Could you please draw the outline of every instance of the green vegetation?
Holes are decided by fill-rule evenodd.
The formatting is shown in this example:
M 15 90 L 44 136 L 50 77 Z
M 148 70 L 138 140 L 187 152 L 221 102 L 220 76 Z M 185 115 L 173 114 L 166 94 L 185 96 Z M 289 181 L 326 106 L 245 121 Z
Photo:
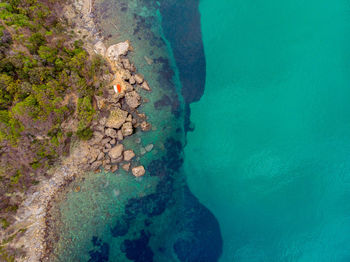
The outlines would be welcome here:
M 2 228 L 4 229 L 8 228 L 10 224 L 9 223 L 5 218 L 1 218 L 0 221 L 1 219 Z
M 55 15 L 60 12 L 54 8 L 63 4 L 55 5 L 56 0 L 0 0 L 0 199 L 0 209 L 1 225 L 3 229 L 8 228 L 13 220 L 12 216 L 17 211 L 18 205 L 22 200 L 20 196 L 31 186 L 39 183 L 38 175 L 43 174 L 61 154 L 66 153 L 71 139 L 89 139 L 92 135 L 90 125 L 95 113 L 92 102 L 93 95 L 105 84 L 100 81 L 102 74 L 108 70 L 101 56 L 92 56 L 84 49 L 82 41 L 73 41 L 72 36 L 72 29 Z M 0 255 L 0 260 L 11 261 L 12 257 L 5 254 L 1 246 Z M 69 121 L 74 123 L 68 127 L 63 124 Z

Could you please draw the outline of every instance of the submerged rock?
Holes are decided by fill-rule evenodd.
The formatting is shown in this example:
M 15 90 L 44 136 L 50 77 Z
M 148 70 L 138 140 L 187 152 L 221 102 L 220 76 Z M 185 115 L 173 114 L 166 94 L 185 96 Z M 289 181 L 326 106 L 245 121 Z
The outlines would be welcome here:
M 147 144 L 149 145 L 145 146 L 145 150 L 148 152 L 149 152 L 153 149 L 154 145 L 152 144 Z
M 122 167 L 125 171 L 129 171 L 131 164 L 129 163 L 122 165 Z
M 144 131 L 149 131 L 151 128 L 151 124 L 145 121 L 143 121 L 140 126 L 141 126 L 141 130 Z
M 139 177 L 144 175 L 145 173 L 145 169 L 142 165 L 140 166 L 139 166 L 132 168 L 132 172 L 135 177 Z
M 145 152 L 147 152 L 145 148 L 141 147 L 140 150 L 140 154 L 143 155 L 147 153 Z

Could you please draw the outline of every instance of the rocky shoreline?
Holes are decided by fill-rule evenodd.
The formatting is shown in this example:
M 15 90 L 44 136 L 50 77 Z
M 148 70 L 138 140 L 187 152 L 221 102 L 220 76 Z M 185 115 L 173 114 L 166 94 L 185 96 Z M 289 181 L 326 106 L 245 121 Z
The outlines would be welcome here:
M 93 137 L 88 143 L 90 148 L 84 152 L 83 161 L 86 165 L 86 169 L 97 170 L 102 166 L 104 170 L 114 172 L 121 166 L 126 171 L 131 170 L 134 176 L 143 176 L 145 172 L 144 166 L 137 165 L 138 157 L 132 167 L 130 161 L 135 158 L 135 154 L 133 150 L 125 150 L 122 142 L 124 138 L 133 134 L 135 129 L 139 129 L 145 132 L 151 130 L 151 124 L 146 121 L 147 118 L 145 114 L 138 112 L 137 108 L 145 101 L 137 91 L 143 89 L 147 91 L 151 91 L 150 87 L 141 74 L 137 74 L 135 66 L 125 57 L 130 49 L 132 49 L 128 41 L 109 46 L 108 50 L 100 40 L 95 46 L 95 52 L 105 57 L 111 66 L 113 73 L 112 79 L 110 87 L 106 88 L 102 96 L 95 96 L 96 102 L 96 106 L 99 111 L 99 119 L 92 123 L 92 127 L 94 131 Z
M 125 57 L 131 48 L 128 41 L 109 46 L 108 50 L 100 40 L 95 46 L 95 52 L 105 57 L 111 66 L 113 73 L 110 86 L 106 88 L 101 96 L 95 96 L 98 119 L 92 122 L 92 127 L 94 131 L 93 136 L 88 142 L 88 147 L 82 150 L 82 156 L 81 160 L 84 165 L 84 169 L 95 171 L 102 167 L 106 171 L 116 172 L 120 167 L 127 171 L 131 169 L 133 176 L 141 176 L 145 174 L 145 170 L 143 166 L 138 164 L 139 159 L 131 149 L 126 150 L 122 142 L 124 138 L 133 135 L 136 128 L 145 132 L 151 130 L 151 124 L 146 121 L 147 118 L 145 114 L 139 112 L 137 109 L 143 101 L 137 90 L 143 89 L 147 91 L 151 91 L 150 87 L 142 75 L 136 73 L 136 67 Z
M 103 89 L 103 93 L 94 96 L 94 105 L 96 112 L 96 118 L 91 124 L 93 136 L 89 141 L 76 141 L 71 147 L 70 155 L 61 158 L 55 166 L 48 171 L 49 179 L 40 182 L 38 186 L 30 191 L 26 199 L 19 208 L 16 217 L 17 221 L 7 231 L 8 235 L 12 235 L 12 242 L 7 245 L 10 249 L 22 250 L 16 261 L 48 261 L 52 249 L 48 236 L 50 220 L 49 210 L 54 206 L 58 195 L 75 179 L 83 176 L 92 171 L 97 172 L 102 170 L 114 172 L 121 168 L 137 177 L 145 175 L 146 169 L 139 163 L 140 157 L 131 149 L 126 149 L 123 143 L 124 138 L 133 135 L 138 129 L 144 132 L 150 131 L 153 127 L 147 121 L 147 116 L 136 109 L 143 103 L 148 101 L 138 93 L 142 90 L 150 92 L 151 88 L 141 74 L 137 73 L 135 67 L 126 56 L 129 51 L 133 50 L 128 40 L 106 48 L 103 42 L 103 38 L 98 34 L 93 19 L 93 0 L 79 0 L 66 5 L 63 10 L 67 19 L 72 24 L 78 39 L 84 38 L 84 46 L 89 53 L 94 52 L 104 57 L 110 67 L 110 73 L 104 76 L 111 83 Z M 152 150 L 154 144 L 150 144 L 140 150 L 141 155 Z M 140 144 L 141 140 L 136 142 Z

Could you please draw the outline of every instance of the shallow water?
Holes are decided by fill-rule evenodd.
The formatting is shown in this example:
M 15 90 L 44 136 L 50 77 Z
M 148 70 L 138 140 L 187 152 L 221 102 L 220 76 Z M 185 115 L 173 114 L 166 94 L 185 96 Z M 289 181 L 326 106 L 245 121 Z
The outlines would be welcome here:
M 202 33 L 206 59 L 206 82 L 205 91 L 200 101 L 191 105 L 191 119 L 195 127 L 194 132 L 188 133 L 184 167 L 190 188 L 203 204 L 209 208 L 219 221 L 223 237 L 223 252 L 220 261 L 250 262 L 255 261 L 304 261 L 309 262 L 350 261 L 350 252 L 348 247 L 350 243 L 350 148 L 350 2 L 345 0 L 327 1 L 306 1 L 297 0 L 275 1 L 270 0 L 246 1 L 221 1 L 201 0 L 200 5 Z
M 175 67 L 180 64 L 188 66 L 187 59 L 192 57 L 194 63 L 198 59 L 203 60 L 196 71 L 205 72 L 203 49 L 199 48 L 196 56 L 191 52 L 184 52 L 179 57 L 179 51 L 183 43 L 175 42 L 171 32 L 179 33 L 178 29 L 186 33 L 188 42 L 201 44 L 200 23 L 198 9 L 198 1 L 191 1 L 188 7 L 185 2 L 180 6 L 173 0 L 157 2 L 142 0 L 96 0 L 96 15 L 104 35 L 108 40 L 108 45 L 129 39 L 134 49 L 128 56 L 149 83 L 152 89 L 151 94 L 141 90 L 141 95 L 150 100 L 139 108 L 139 112 L 145 112 L 152 127 L 152 131 L 144 133 L 140 131 L 124 140 L 125 147 L 134 149 L 139 156 L 140 146 L 136 142 L 136 138 L 141 138 L 141 145 L 154 144 L 154 150 L 141 156 L 138 162 L 146 166 L 147 171 L 144 177 L 137 178 L 123 171 L 112 173 L 87 174 L 83 179 L 78 179 L 67 189 L 67 193 L 52 214 L 57 220 L 50 226 L 54 229 L 51 234 L 53 253 L 49 261 L 131 261 L 142 262 L 163 261 L 216 262 L 222 251 L 222 239 L 218 222 L 209 210 L 199 202 L 188 189 L 182 167 L 183 159 L 183 147 L 185 143 L 185 124 L 188 120 L 187 102 L 199 97 L 195 89 L 188 92 L 182 82 L 191 83 L 196 75 L 181 67 Z M 173 20 L 174 12 L 180 14 L 183 8 L 187 8 L 187 20 Z M 202 82 L 197 85 L 199 95 L 204 87 Z M 80 186 L 80 192 L 74 192 L 75 186 Z M 197 30 L 197 37 L 192 37 L 193 30 Z M 192 13 L 196 15 L 197 20 L 190 19 Z M 150 65 L 146 62 L 150 59 L 154 60 Z

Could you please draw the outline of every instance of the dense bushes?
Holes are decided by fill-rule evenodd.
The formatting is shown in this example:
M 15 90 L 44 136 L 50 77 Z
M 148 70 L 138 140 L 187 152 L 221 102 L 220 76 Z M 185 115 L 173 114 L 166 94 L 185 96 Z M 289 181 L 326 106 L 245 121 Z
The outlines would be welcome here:
M 101 75 L 107 70 L 102 57 L 92 57 L 84 50 L 82 41 L 73 41 L 67 37 L 72 34 L 62 31 L 65 27 L 70 32 L 66 25 L 61 23 L 56 15 L 54 5 L 55 0 L 16 0 L 0 1 L 0 193 L 1 197 L 0 208 L 3 212 L 9 206 L 14 205 L 12 196 L 13 192 L 26 190 L 30 185 L 37 183 L 36 177 L 38 173 L 43 173 L 63 151 L 74 132 L 80 139 L 87 139 L 91 137 L 92 133 L 89 127 L 94 115 L 94 109 L 92 105 L 92 96 L 103 83 L 99 81 Z M 65 129 L 63 123 L 72 120 L 76 122 L 76 128 L 71 130 Z M 0 220 L 5 222 L 7 214 L 0 212 Z

